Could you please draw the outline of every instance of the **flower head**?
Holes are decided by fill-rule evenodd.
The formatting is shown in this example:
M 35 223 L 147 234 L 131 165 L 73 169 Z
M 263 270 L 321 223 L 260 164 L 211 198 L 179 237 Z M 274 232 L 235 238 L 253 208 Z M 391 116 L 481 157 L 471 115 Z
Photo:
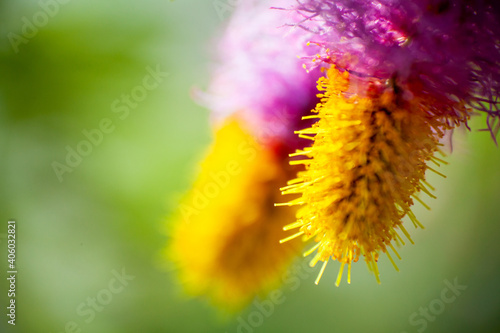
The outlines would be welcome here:
M 216 68 L 207 93 L 199 95 L 199 100 L 211 110 L 215 125 L 215 140 L 209 153 L 201 165 L 201 170 L 193 186 L 180 207 L 181 214 L 172 227 L 174 236 L 168 254 L 179 269 L 180 277 L 190 294 L 208 296 L 216 305 L 235 310 L 249 302 L 254 296 L 265 292 L 275 285 L 302 245 L 299 241 L 282 247 L 279 243 L 284 225 L 295 216 L 295 207 L 275 208 L 274 204 L 280 197 L 279 189 L 299 168 L 290 168 L 285 156 L 304 144 L 292 132 L 300 126 L 301 118 L 318 102 L 314 83 L 320 76 L 319 68 L 308 74 L 302 67 L 302 61 L 297 56 L 307 52 L 317 52 L 314 48 L 306 49 L 306 42 L 301 30 L 281 27 L 284 23 L 298 14 L 268 8 L 272 5 L 290 6 L 294 0 L 274 0 L 270 3 L 266 1 L 245 0 L 240 1 L 226 29 L 218 50 L 220 63 Z
M 275 155 L 258 144 L 252 136 L 245 132 L 238 120 L 230 118 L 216 133 L 215 140 L 201 167 L 200 173 L 192 188 L 180 206 L 181 214 L 173 227 L 172 242 L 168 250 L 168 256 L 178 265 L 180 277 L 188 291 L 194 295 L 207 295 L 215 305 L 234 310 L 244 305 L 256 295 L 264 293 L 276 285 L 300 247 L 300 243 L 292 243 L 285 246 L 280 246 L 279 241 L 284 224 L 294 216 L 295 209 L 275 209 L 274 204 L 280 195 L 279 189 L 286 181 L 288 168 Z
M 329 74 L 318 81 L 321 101 L 314 111 L 317 115 L 306 117 L 320 119 L 313 126 L 297 132 L 302 137 L 311 139 L 314 143 L 292 155 L 304 158 L 291 164 L 305 164 L 305 169 L 282 190 L 284 194 L 292 193 L 302 195 L 284 205 L 300 205 L 296 221 L 285 229 L 299 228 L 298 232 L 285 240 L 304 234 L 306 239 L 313 238 L 317 243 L 308 253 L 317 252 L 311 263 L 324 262 L 318 281 L 330 257 L 342 263 L 336 285 L 340 282 L 344 266 L 364 257 L 370 270 L 378 277 L 377 261 L 380 253 L 386 253 L 395 264 L 387 249 L 403 242 L 400 232 L 411 240 L 400 219 L 407 215 L 416 227 L 421 225 L 411 211 L 414 200 L 424 203 L 418 196 L 423 192 L 432 197 L 430 185 L 425 182 L 425 170 L 436 171 L 428 165 L 442 162 L 436 155 L 444 132 L 465 124 L 476 109 L 487 113 L 487 127 L 494 139 L 500 128 L 500 14 L 498 4 L 488 1 L 450 0 L 427 0 L 413 1 L 391 0 L 366 1 L 360 0 L 306 0 L 293 7 L 303 17 L 296 22 L 310 38 L 311 44 L 322 48 L 316 56 L 304 55 L 310 60 L 308 68 L 327 68 Z

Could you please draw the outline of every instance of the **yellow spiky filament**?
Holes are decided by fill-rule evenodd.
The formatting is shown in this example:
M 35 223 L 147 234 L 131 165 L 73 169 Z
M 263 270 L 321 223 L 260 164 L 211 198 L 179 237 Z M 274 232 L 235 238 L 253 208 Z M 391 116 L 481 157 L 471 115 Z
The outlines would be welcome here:
M 282 194 L 300 194 L 300 197 L 282 205 L 300 205 L 295 222 L 287 226 L 283 230 L 299 228 L 297 232 L 281 241 L 286 241 L 302 235 L 307 239 L 313 238 L 317 243 L 306 255 L 317 252 L 311 262 L 312 267 L 319 261 L 324 261 L 316 283 L 318 283 L 330 257 L 342 263 L 335 285 L 339 285 L 345 264 L 348 264 L 348 284 L 350 280 L 351 263 L 363 257 L 380 284 L 377 262 L 380 252 L 385 253 L 398 269 L 387 249 L 392 249 L 398 257 L 393 245 L 405 244 L 399 232 L 412 241 L 401 220 L 404 216 L 408 216 L 416 227 L 423 228 L 410 209 L 415 200 L 425 205 L 418 195 L 423 192 L 431 196 L 432 187 L 425 181 L 425 170 L 434 170 L 426 163 L 431 161 L 437 164 L 443 161 L 433 155 L 439 151 L 439 139 L 444 135 L 444 131 L 459 124 L 460 120 L 436 116 L 431 103 L 419 97 L 403 98 L 394 86 L 385 85 L 380 89 L 364 89 L 364 96 L 353 92 L 353 85 L 347 72 L 341 72 L 333 67 L 328 70 L 328 75 L 318 80 L 318 89 L 325 92 L 319 95 L 321 101 L 313 112 L 318 113 L 308 117 L 320 119 L 311 127 L 297 132 L 301 137 L 313 140 L 312 146 L 291 155 L 302 159 L 294 160 L 290 164 L 305 164 L 305 171 L 301 172 L 282 189 Z

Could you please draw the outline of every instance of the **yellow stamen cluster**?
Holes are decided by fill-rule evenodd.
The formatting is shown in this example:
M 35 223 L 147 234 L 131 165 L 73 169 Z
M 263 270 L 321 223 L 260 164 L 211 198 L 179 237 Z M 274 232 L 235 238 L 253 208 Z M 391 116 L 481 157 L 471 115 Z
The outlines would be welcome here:
M 284 185 L 290 174 L 287 163 L 278 159 L 273 153 L 262 147 L 245 131 L 237 120 L 229 119 L 216 133 L 215 142 L 201 165 L 201 170 L 192 188 L 180 206 L 180 214 L 173 227 L 172 240 L 167 254 L 176 264 L 180 277 L 189 293 L 198 296 L 208 296 L 212 302 L 221 307 L 232 311 L 240 309 L 256 295 L 262 295 L 277 285 L 287 268 L 302 246 L 300 241 L 291 243 L 284 247 L 279 244 L 284 224 L 295 216 L 296 208 L 278 209 L 273 205 L 281 196 L 279 187 Z
M 349 74 L 333 67 L 328 70 L 327 76 L 318 80 L 318 89 L 325 92 L 319 95 L 321 102 L 313 112 L 318 114 L 307 117 L 320 119 L 312 127 L 297 132 L 300 137 L 313 140 L 313 145 L 292 155 L 303 159 L 293 160 L 290 164 L 304 164 L 307 170 L 301 172 L 282 189 L 282 194 L 300 194 L 300 197 L 282 205 L 301 205 L 296 216 L 297 221 L 287 226 L 283 230 L 299 228 L 298 232 L 282 240 L 286 241 L 302 235 L 307 239 L 313 238 L 318 243 L 304 255 L 317 251 L 311 262 L 312 267 L 319 261 L 324 262 L 316 283 L 318 283 L 330 257 L 341 263 L 336 285 L 340 283 L 344 265 L 348 264 L 348 284 L 350 280 L 351 264 L 362 256 L 380 284 L 377 262 L 380 252 L 386 253 L 396 268 L 387 248 L 392 249 L 399 258 L 393 244 L 404 244 L 400 231 L 412 242 L 400 219 L 407 215 L 416 227 L 423 228 L 410 209 L 415 200 L 423 203 L 418 195 L 423 192 L 432 197 L 432 188 L 425 180 L 425 170 L 435 170 L 425 164 L 430 161 L 438 164 L 443 161 L 433 155 L 439 150 L 439 140 L 449 128 L 460 121 L 435 116 L 430 102 L 418 97 L 403 98 L 396 87 L 388 85 L 382 87 L 364 82 L 351 82 Z M 364 84 L 370 88 L 359 89 L 359 84 Z M 363 91 L 363 96 L 354 91 Z

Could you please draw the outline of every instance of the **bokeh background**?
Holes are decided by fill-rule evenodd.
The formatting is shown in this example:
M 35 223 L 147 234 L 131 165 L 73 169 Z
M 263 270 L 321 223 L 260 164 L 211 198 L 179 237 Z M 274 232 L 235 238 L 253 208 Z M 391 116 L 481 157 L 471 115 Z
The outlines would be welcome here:
M 436 188 L 437 200 L 428 199 L 432 212 L 417 206 L 414 211 L 427 229 L 410 231 L 416 243 L 401 248 L 400 272 L 395 272 L 387 258 L 380 260 L 382 284 L 378 286 L 362 262 L 354 265 L 352 285 L 333 286 L 339 265 L 330 264 L 319 286 L 313 284 L 317 271 L 301 275 L 298 288 L 283 287 L 284 301 L 257 325 L 245 327 L 240 323 L 257 318 L 258 307 L 251 305 L 243 312 L 232 316 L 219 313 L 203 300 L 185 297 L 170 267 L 160 255 L 169 238 L 165 225 L 177 208 L 176 200 L 188 188 L 197 164 L 211 138 L 207 111 L 192 101 L 192 87 L 206 88 L 212 63 L 215 37 L 223 28 L 236 1 L 226 0 L 139 1 L 55 0 L 0 0 L 0 275 L 0 332 L 94 332 L 98 333 L 165 332 L 500 332 L 500 200 L 500 151 L 485 132 L 456 132 L 449 166 L 441 168 L 447 179 L 429 173 L 429 180 Z M 17 317 L 15 328 L 7 324 L 6 235 L 8 219 L 17 220 Z M 85 137 L 82 131 L 96 129 L 104 118 L 109 118 L 114 126 L 72 172 L 63 173 L 61 182 L 53 168 L 53 162 L 65 163 L 68 145 L 74 149 Z M 168 73 L 161 83 L 123 117 L 113 111 L 112 104 L 141 84 L 150 67 Z M 123 270 L 134 278 L 88 321 L 76 309 L 107 287 L 114 274 Z M 424 325 L 410 323 L 410 319 L 421 320 L 420 308 L 428 307 L 455 278 L 468 288 Z M 13 33 L 21 37 L 26 21 L 35 22 L 36 34 L 17 45 L 17 53 L 11 42 Z M 53 12 L 45 23 L 39 11 Z M 483 119 L 472 122 L 475 128 L 482 127 Z

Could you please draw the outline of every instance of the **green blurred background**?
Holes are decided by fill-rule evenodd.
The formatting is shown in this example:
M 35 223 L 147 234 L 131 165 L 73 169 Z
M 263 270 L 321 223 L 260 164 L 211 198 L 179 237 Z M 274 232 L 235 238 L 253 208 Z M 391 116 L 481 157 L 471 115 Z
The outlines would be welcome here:
M 194 86 L 206 88 L 214 46 L 214 37 L 223 27 L 229 13 L 218 14 L 213 4 L 231 4 L 235 1 L 119 1 L 73 0 L 63 4 L 48 0 L 36 1 L 4 0 L 0 3 L 0 199 L 0 268 L 1 332 L 230 332 L 435 332 L 500 332 L 500 240 L 499 192 L 500 188 L 500 152 L 485 132 L 455 133 L 454 151 L 449 159 L 450 165 L 440 169 L 448 179 L 429 174 L 429 180 L 436 188 L 437 200 L 426 200 L 434 208 L 430 212 L 418 206 L 415 211 L 427 230 L 411 230 L 415 243 L 399 249 L 404 261 L 397 262 L 402 272 L 396 273 L 386 257 L 380 260 L 382 285 L 378 285 L 361 262 L 353 266 L 353 284 L 333 287 L 339 265 L 330 263 L 319 286 L 313 284 L 317 272 L 304 274 L 298 288 L 283 287 L 285 302 L 276 306 L 270 316 L 255 314 L 258 309 L 254 304 L 235 317 L 223 316 L 202 300 L 185 298 L 168 264 L 163 263 L 159 254 L 168 241 L 164 220 L 177 210 L 176 200 L 188 187 L 198 161 L 210 139 L 208 112 L 193 102 L 189 93 Z M 7 324 L 6 235 L 8 219 L 17 220 L 17 315 L 15 328 Z M 53 168 L 53 162 L 65 163 L 68 145 L 74 150 L 85 137 L 82 131 L 96 129 L 104 118 L 109 118 L 113 127 L 72 172 L 63 173 L 61 182 Z M 148 67 L 169 73 L 156 89 L 152 89 L 123 119 L 111 109 L 113 102 L 142 84 Z M 134 278 L 89 320 L 76 311 L 90 297 L 96 297 L 122 269 Z M 436 306 L 447 281 L 456 279 L 468 288 L 431 320 L 412 325 L 409 320 L 425 318 L 417 313 L 421 307 Z M 21 42 L 15 51 L 11 42 L 13 34 L 22 35 L 23 17 L 38 24 L 36 35 Z M 46 2 L 54 13 L 46 22 L 40 12 Z M 262 318 L 258 325 L 242 327 L 249 318 Z M 484 120 L 474 121 L 476 128 L 482 126 Z

